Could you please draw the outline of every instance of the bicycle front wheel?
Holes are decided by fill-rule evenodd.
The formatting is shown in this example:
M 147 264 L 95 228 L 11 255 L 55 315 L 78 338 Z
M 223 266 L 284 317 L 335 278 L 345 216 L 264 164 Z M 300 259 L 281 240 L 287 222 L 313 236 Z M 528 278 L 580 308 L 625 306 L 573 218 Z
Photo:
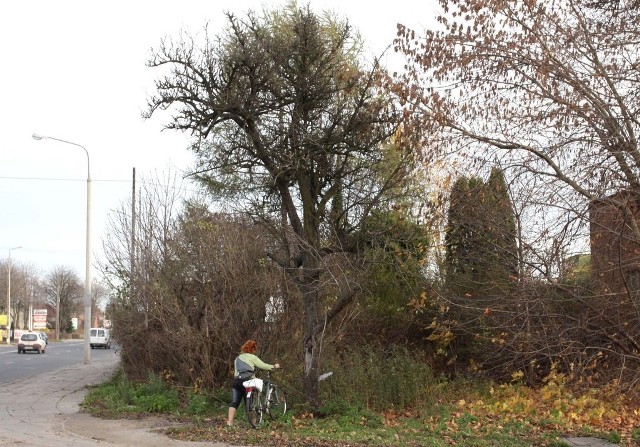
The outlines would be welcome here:
M 265 405 L 265 409 L 271 420 L 275 420 L 287 412 L 287 403 L 286 394 L 281 389 L 277 388 L 273 388 Z
M 252 392 L 248 392 L 245 398 L 245 404 L 248 418 L 249 422 L 253 428 L 257 428 L 260 424 L 263 417 L 260 402 L 261 397 L 259 392 L 253 390 Z

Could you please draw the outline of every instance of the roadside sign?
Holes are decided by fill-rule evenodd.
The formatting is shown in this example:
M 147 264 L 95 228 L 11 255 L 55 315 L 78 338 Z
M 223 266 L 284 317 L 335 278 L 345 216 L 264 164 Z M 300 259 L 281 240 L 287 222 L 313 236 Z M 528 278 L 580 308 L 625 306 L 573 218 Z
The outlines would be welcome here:
M 36 329 L 46 329 L 47 317 L 47 309 L 34 309 L 33 312 L 33 328 Z

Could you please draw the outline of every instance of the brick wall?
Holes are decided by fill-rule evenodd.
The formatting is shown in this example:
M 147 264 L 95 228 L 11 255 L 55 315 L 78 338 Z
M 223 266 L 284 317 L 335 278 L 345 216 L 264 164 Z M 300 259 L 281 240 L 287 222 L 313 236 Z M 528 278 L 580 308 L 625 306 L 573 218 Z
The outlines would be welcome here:
M 627 292 L 627 287 L 633 291 L 640 291 L 640 246 L 633 232 L 633 220 L 640 226 L 640 215 L 638 205 L 630 193 L 620 193 L 601 200 L 593 201 L 590 206 L 591 280 L 597 291 L 607 294 Z M 615 201 L 626 207 L 627 213 L 623 211 L 611 201 Z

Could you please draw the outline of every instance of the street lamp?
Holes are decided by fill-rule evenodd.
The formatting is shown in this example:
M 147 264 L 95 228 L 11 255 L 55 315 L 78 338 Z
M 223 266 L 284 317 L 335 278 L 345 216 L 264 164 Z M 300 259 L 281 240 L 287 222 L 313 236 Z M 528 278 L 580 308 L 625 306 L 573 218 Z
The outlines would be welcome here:
M 45 136 L 34 133 L 32 136 L 33 139 L 38 140 L 49 139 L 79 147 L 83 149 L 87 157 L 87 201 L 86 224 L 86 250 L 85 265 L 86 269 L 85 274 L 85 286 L 84 305 L 85 309 L 84 334 L 84 363 L 89 365 L 90 359 L 90 338 L 91 316 L 91 225 L 91 189 L 90 168 L 89 153 L 85 147 L 76 143 L 48 136 Z
M 60 332 L 59 328 L 60 322 L 60 278 L 58 278 L 56 288 L 56 340 L 59 341 L 60 339 Z
M 7 288 L 7 296 L 6 300 L 7 316 L 8 317 L 7 324 L 7 344 L 10 344 L 11 332 L 11 309 L 10 311 L 11 304 L 11 251 L 22 248 L 21 246 L 17 246 L 9 249 L 8 254 L 8 265 Z

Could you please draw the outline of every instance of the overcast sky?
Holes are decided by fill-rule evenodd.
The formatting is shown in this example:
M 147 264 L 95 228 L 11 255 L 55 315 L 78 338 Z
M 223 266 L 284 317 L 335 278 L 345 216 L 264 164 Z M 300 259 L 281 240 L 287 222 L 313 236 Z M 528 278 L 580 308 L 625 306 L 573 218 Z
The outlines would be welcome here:
M 60 265 L 71 267 L 84 279 L 85 261 L 87 158 L 82 148 L 50 140 L 34 141 L 31 136 L 33 132 L 81 144 L 89 153 L 92 188 L 92 244 L 94 257 L 101 257 L 103 233 L 108 215 L 131 196 L 132 168 L 136 168 L 137 178 L 152 178 L 154 173 L 183 172 L 191 163 L 186 136 L 170 131 L 160 132 L 164 120 L 156 118 L 146 121 L 140 118 L 148 97 L 153 91 L 154 71 L 145 65 L 152 47 L 156 47 L 163 36 L 176 35 L 182 29 L 198 33 L 208 21 L 212 31 L 224 25 L 223 11 L 243 12 L 276 7 L 284 3 L 247 0 L 217 1 L 114 0 L 107 2 L 92 1 L 31 0 L 3 2 L 0 11 L 0 88 L 2 92 L 0 99 L 0 259 L 6 259 L 12 247 L 23 246 L 11 252 L 12 263 L 32 266 L 43 274 Z M 366 2 L 346 0 L 318 0 L 309 2 L 314 10 L 332 10 L 347 18 L 363 36 L 371 53 L 380 55 L 394 39 L 398 21 L 419 29 L 433 24 L 437 9 L 436 0 L 397 0 L 389 2 Z

